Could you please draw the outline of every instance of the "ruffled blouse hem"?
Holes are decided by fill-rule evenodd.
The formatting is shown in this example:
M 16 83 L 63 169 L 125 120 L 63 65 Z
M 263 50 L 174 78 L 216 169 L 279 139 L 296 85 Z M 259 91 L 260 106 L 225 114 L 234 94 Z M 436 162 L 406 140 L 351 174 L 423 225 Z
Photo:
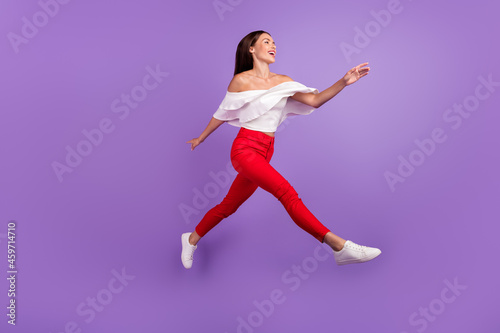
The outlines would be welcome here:
M 257 118 L 267 112 L 271 110 L 281 109 L 280 124 L 287 116 L 294 115 L 307 115 L 314 111 L 316 108 L 310 106 L 292 99 L 287 98 L 298 92 L 319 94 L 317 89 L 308 87 L 296 81 L 288 81 L 280 84 L 267 90 L 251 90 L 240 92 L 231 92 L 227 91 L 225 96 L 218 109 L 213 115 L 214 118 L 225 121 L 233 125 L 237 126 Z

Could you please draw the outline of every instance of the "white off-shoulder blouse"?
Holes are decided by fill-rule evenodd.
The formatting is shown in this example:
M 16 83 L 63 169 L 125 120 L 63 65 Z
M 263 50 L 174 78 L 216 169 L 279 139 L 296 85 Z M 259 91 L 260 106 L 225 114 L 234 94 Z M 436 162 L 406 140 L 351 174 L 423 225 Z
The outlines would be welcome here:
M 310 93 L 311 92 L 315 94 L 320 93 L 317 89 L 309 87 L 295 81 L 288 81 L 277 85 L 267 90 L 251 90 L 240 92 L 227 92 L 217 111 L 212 116 L 219 120 L 226 121 L 231 125 L 264 132 L 275 132 L 278 126 L 289 116 L 311 114 L 316 108 L 287 97 L 293 96 L 296 92 Z

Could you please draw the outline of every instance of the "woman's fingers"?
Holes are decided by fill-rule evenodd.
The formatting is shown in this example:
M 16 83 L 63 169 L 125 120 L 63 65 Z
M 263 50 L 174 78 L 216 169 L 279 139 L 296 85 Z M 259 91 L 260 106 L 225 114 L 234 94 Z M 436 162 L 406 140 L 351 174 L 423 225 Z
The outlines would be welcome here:
M 191 145 L 191 152 L 194 148 L 194 139 L 188 141 L 185 143 L 190 143 Z
M 195 150 L 194 149 L 198 144 L 199 146 L 199 141 L 197 138 L 190 140 L 185 143 L 191 143 L 191 150 Z
M 366 63 L 363 63 L 359 65 L 354 67 L 348 71 L 348 74 L 351 74 L 357 71 L 359 72 L 360 71 L 369 70 L 369 67 L 365 68 L 360 68 L 365 66 L 369 63 L 368 62 L 364 62 Z

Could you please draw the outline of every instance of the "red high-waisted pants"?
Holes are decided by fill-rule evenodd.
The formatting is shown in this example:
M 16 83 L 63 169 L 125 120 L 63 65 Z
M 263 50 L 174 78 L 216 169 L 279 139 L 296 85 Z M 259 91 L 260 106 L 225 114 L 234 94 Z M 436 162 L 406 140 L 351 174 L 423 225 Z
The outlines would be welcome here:
M 295 190 L 284 177 L 269 164 L 274 151 L 274 138 L 264 133 L 241 127 L 232 145 L 231 152 L 231 161 L 233 166 L 238 173 L 224 199 L 206 213 L 195 229 L 198 235 L 202 237 L 222 220 L 235 212 L 255 191 L 258 186 L 271 193 L 280 201 L 294 222 L 301 228 L 323 243 L 324 237 L 329 230 L 307 209 Z

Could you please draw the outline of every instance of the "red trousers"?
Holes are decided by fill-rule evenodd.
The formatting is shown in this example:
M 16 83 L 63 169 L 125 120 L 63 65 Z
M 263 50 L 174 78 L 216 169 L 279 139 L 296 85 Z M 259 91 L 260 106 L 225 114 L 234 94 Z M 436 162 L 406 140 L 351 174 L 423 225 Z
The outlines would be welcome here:
M 269 192 L 280 201 L 294 222 L 301 228 L 321 242 L 329 231 L 305 206 L 295 190 L 284 177 L 269 164 L 274 151 L 274 138 L 264 133 L 241 127 L 232 145 L 231 152 L 231 161 L 233 166 L 238 173 L 224 199 L 206 213 L 195 229 L 198 235 L 202 237 L 222 220 L 232 214 L 260 187 Z

